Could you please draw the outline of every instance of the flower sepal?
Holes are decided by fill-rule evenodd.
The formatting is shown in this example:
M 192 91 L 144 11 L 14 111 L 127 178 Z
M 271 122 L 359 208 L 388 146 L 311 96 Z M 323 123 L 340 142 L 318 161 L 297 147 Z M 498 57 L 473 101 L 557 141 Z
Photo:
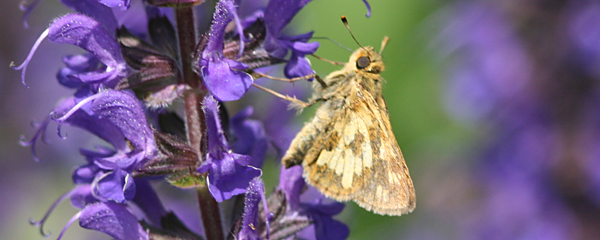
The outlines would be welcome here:
M 173 174 L 166 178 L 167 181 L 172 185 L 181 188 L 187 189 L 194 188 L 203 187 L 207 185 L 206 176 L 206 174 L 202 174 L 195 172 L 190 172 L 188 173 L 179 173 Z
M 153 131 L 159 153 L 156 158 L 144 165 L 137 173 L 136 177 L 143 176 L 161 176 L 174 174 L 181 175 L 189 172 L 189 169 L 195 169 L 199 166 L 198 155 L 187 143 L 170 134 L 162 133 L 153 129 Z

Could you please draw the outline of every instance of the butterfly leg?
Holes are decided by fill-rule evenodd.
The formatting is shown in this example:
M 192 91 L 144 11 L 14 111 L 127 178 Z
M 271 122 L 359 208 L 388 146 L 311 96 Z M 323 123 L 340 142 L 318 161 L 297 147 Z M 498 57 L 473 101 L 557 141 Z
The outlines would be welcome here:
M 301 109 L 308 106 L 313 105 L 300 100 L 295 98 L 295 96 L 293 97 L 286 95 L 284 95 L 273 90 L 259 85 L 254 83 L 253 82 L 253 86 L 258 88 L 271 94 L 275 95 L 275 96 L 291 102 L 294 106 L 299 106 L 300 108 Z
M 304 76 L 293 78 L 282 78 L 271 76 L 270 75 L 254 71 L 251 71 L 250 74 L 254 77 L 258 77 L 263 78 L 261 77 L 267 78 L 273 80 L 289 82 L 293 82 L 301 80 L 307 80 L 313 78 L 314 78 L 318 75 L 314 74 L 311 74 Z
M 326 83 L 324 81 L 319 75 L 315 74 L 311 74 L 304 76 L 293 78 L 284 78 L 274 77 L 263 73 L 252 71 L 249 73 L 254 77 L 252 78 L 261 77 L 267 78 L 273 80 L 289 82 L 293 82 L 301 80 L 307 80 L 313 78 L 315 78 L 323 88 L 327 87 Z

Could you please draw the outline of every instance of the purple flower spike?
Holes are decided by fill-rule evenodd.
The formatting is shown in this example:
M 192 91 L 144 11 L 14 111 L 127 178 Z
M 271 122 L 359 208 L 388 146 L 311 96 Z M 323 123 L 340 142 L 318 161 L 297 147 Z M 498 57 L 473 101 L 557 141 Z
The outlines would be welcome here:
M 82 48 L 95 56 L 95 57 L 107 67 L 95 71 L 77 74 L 76 78 L 85 83 L 92 84 L 97 83 L 109 87 L 114 87 L 120 79 L 126 75 L 126 64 L 121 55 L 120 48 L 115 39 L 94 19 L 82 14 L 68 14 L 58 19 L 48 28 L 49 32 L 48 37 L 51 42 L 75 45 Z
M 208 172 L 208 186 L 211 193 L 217 202 L 221 202 L 230 198 L 235 195 L 246 193 L 248 187 L 251 180 L 261 175 L 261 170 L 249 165 L 251 158 L 248 156 L 234 153 L 230 148 L 220 123 L 217 101 L 209 94 L 205 99 L 203 104 L 206 117 L 208 140 L 208 151 L 206 161 L 198 168 L 198 172 L 203 173 Z
M 107 202 L 105 203 L 98 203 L 89 205 L 84 209 L 82 211 L 79 218 L 80 226 L 84 228 L 91 229 L 103 232 L 116 239 L 123 240 L 144 240 L 149 238 L 146 232 L 138 222 L 135 216 L 127 209 L 125 205 L 115 203 Z
M 235 13 L 235 9 L 233 1 L 229 0 L 220 0 L 217 4 L 213 18 L 214 18 L 211 28 L 207 45 L 202 53 L 202 57 L 199 62 L 199 68 L 205 84 L 208 90 L 218 99 L 222 101 L 232 101 L 240 99 L 252 85 L 253 80 L 249 74 L 241 71 L 248 68 L 248 65 L 224 57 L 223 50 L 223 44 L 225 28 L 232 18 L 236 18 L 236 24 L 241 41 L 243 41 L 243 33 L 240 20 Z M 239 44 L 243 47 L 239 49 L 242 53 L 244 44 Z
M 271 0 L 268 4 L 265 10 L 264 17 L 267 33 L 264 46 L 271 56 L 282 59 L 287 55 L 288 51 L 292 52 L 291 57 L 286 65 L 284 73 L 287 78 L 299 77 L 309 75 L 314 73 L 310 66 L 310 62 L 304 56 L 314 53 L 319 46 L 319 42 L 306 43 L 312 36 L 312 32 L 292 37 L 279 36 L 282 30 L 291 20 L 310 0 Z

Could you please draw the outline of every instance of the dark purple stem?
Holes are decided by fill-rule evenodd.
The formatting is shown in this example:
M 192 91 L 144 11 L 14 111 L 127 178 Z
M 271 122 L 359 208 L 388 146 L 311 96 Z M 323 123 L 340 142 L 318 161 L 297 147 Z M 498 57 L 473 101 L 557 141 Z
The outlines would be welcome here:
M 201 187 L 197 187 L 197 192 L 200 208 L 202 215 L 202 219 L 205 230 L 206 239 L 224 240 L 224 237 L 222 225 L 220 217 L 219 205 L 212 196 L 209 191 L 207 186 L 205 185 Z
M 202 82 L 201 77 L 194 73 L 192 68 L 193 60 L 192 54 L 196 47 L 196 33 L 194 13 L 192 7 L 176 7 L 177 30 L 183 82 L 189 85 L 192 90 L 186 92 L 184 96 L 186 128 L 186 133 L 189 145 L 200 154 L 198 154 L 200 162 L 204 162 L 206 154 L 206 134 L 203 134 L 206 130 L 205 116 L 201 105 L 204 97 L 207 91 Z M 197 187 L 198 199 L 199 205 L 201 212 L 206 238 L 211 239 L 220 240 L 224 239 L 223 231 L 221 223 L 219 208 L 218 204 L 210 194 L 205 182 L 204 186 Z

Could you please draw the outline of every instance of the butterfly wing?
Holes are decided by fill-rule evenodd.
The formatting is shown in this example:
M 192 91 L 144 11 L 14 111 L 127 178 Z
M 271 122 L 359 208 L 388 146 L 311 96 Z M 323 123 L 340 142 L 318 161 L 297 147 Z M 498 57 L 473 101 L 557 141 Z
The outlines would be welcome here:
M 355 84 L 351 92 L 358 95 L 340 99 L 332 99 L 321 106 L 318 111 L 327 111 L 323 114 L 317 114 L 310 127 L 314 130 L 318 130 L 319 134 L 313 135 L 309 145 L 304 146 L 304 176 L 307 182 L 321 191 L 326 196 L 341 201 L 353 200 L 362 207 L 379 214 L 394 215 L 400 215 L 410 212 L 414 209 L 416 202 L 414 187 L 405 162 L 392 130 L 387 109 L 383 98 L 376 99 L 368 92 L 361 88 L 360 84 L 350 83 Z

